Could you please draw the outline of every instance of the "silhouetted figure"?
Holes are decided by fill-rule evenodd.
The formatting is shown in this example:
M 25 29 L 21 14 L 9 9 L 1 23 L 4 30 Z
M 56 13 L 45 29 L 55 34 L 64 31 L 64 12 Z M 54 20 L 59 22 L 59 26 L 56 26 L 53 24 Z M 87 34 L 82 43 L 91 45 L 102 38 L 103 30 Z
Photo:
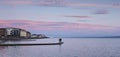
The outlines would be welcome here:
M 60 37 L 59 42 L 62 42 L 62 39 Z

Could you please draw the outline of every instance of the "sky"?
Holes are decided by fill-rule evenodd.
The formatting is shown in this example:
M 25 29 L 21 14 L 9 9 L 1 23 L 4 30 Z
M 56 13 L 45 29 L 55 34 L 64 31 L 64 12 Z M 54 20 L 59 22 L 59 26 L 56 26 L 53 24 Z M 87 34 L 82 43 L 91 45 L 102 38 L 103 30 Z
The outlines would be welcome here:
M 54 37 L 79 37 L 102 36 L 120 36 L 120 0 L 0 0 L 0 28 L 13 27 L 17 28 L 21 28 L 29 31 L 33 34 L 46 34 L 47 36 Z

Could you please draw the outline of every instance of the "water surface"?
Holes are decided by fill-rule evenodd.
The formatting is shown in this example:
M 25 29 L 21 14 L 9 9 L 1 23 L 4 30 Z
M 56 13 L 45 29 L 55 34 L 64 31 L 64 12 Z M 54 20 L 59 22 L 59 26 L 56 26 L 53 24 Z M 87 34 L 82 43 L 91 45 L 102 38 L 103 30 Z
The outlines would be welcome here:
M 120 39 L 118 38 L 63 38 L 64 44 L 62 45 L 48 45 L 42 46 L 44 45 L 36 46 L 0 46 L 0 57 L 120 57 Z M 30 42 L 35 43 L 39 42 L 41 43 L 48 42 L 46 43 L 51 42 L 58 42 L 58 39 L 38 39 L 40 40 L 35 41 L 37 40 L 32 40 L 28 41 L 24 40 L 25 41 L 16 41 L 12 42 L 14 41 L 11 42 L 11 41 L 5 43 L 32 43 Z

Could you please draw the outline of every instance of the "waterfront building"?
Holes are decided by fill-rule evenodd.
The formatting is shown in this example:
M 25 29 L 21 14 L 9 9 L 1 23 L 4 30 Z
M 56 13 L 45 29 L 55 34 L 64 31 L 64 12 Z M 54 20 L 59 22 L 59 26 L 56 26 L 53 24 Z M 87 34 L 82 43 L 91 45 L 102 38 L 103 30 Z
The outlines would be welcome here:
M 13 37 L 22 37 L 26 38 L 31 37 L 31 33 L 30 32 L 23 29 L 17 28 L 0 28 L 0 38 L 4 38 L 8 37 L 6 38 Z

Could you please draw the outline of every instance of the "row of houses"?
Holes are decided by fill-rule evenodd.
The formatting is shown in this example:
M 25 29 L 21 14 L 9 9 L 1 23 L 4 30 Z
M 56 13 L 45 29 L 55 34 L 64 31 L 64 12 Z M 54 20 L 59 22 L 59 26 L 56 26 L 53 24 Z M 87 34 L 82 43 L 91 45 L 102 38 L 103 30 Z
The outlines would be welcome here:
M 1 38 L 10 37 L 31 37 L 31 33 L 30 32 L 23 29 L 17 28 L 0 28 L 0 36 Z
M 0 38 L 9 38 L 13 37 L 22 38 L 27 38 L 34 37 L 32 38 L 37 37 L 41 38 L 39 37 L 43 38 L 41 37 L 47 37 L 43 34 L 32 34 L 28 31 L 23 29 L 17 28 L 0 28 Z
M 42 34 L 32 34 L 31 37 L 34 38 L 48 38 L 46 35 Z

